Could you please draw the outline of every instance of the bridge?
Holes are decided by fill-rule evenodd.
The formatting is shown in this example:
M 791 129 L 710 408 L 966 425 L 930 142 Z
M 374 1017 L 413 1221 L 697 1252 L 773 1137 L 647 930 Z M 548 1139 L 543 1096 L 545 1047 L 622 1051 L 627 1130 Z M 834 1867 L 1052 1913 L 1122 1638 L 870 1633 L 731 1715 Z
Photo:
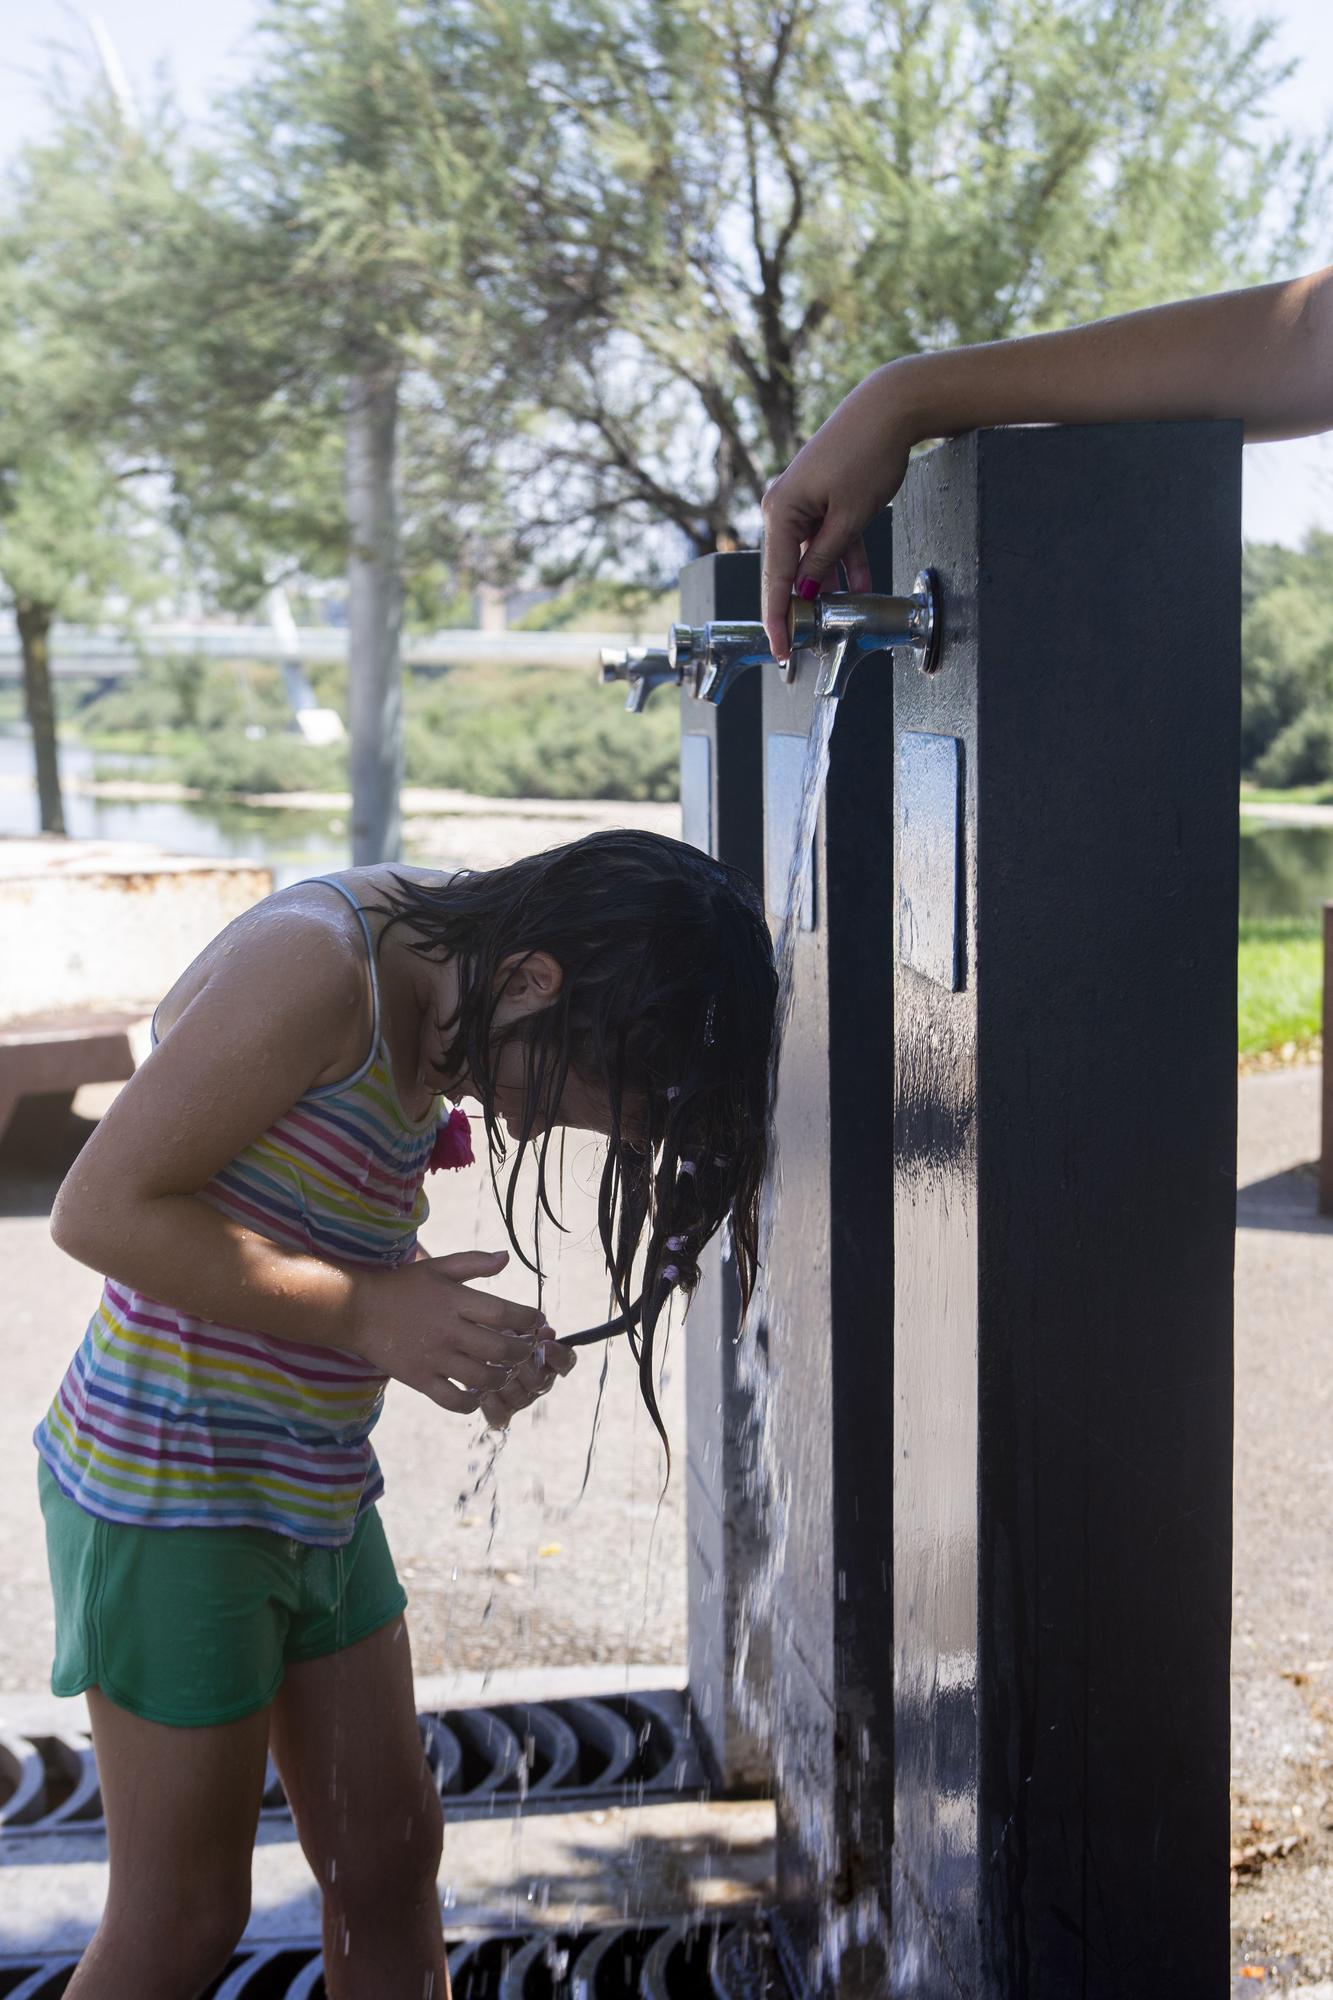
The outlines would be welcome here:
M 348 633 L 337 627 L 275 629 L 273 624 L 227 624 L 200 621 L 154 624 L 131 631 L 56 624 L 50 637 L 51 669 L 54 678 L 112 681 L 135 673 L 146 657 L 192 657 L 266 662 L 285 667 L 347 659 Z M 426 672 L 485 662 L 592 669 L 601 646 L 627 647 L 647 642 L 633 634 L 457 629 L 403 641 L 403 664 Z M 0 682 L 22 679 L 21 655 L 17 633 L 9 620 L 0 621 Z

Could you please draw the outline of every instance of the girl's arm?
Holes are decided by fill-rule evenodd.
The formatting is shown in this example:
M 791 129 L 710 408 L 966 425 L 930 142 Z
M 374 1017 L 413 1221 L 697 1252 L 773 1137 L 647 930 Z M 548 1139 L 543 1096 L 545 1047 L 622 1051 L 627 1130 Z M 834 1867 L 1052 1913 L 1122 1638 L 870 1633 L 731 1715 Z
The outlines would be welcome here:
M 505 1255 L 476 1253 L 388 1270 L 361 1270 L 279 1245 L 196 1198 L 208 1181 L 346 1055 L 349 1038 L 367 1010 L 364 961 L 328 924 L 282 905 L 261 905 L 233 926 L 229 947 L 217 953 L 207 981 L 110 1106 L 61 1185 L 51 1216 L 51 1236 L 67 1253 L 120 1283 L 198 1317 L 300 1342 L 346 1348 L 451 1408 L 475 1408 L 481 1398 L 444 1387 L 450 1376 L 486 1391 L 531 1355 L 541 1316 L 535 1309 L 470 1290 L 460 1279 L 495 1275 Z
M 862 531 L 900 486 L 912 446 L 922 440 L 993 425 L 1225 418 L 1241 420 L 1247 442 L 1288 438 L 1333 429 L 1333 271 L 1332 267 L 1299 279 L 1169 304 L 1054 333 L 898 359 L 871 374 L 851 393 L 769 488 L 764 501 L 764 620 L 776 658 L 785 658 L 787 605 L 794 584 L 811 596 L 838 560 L 844 561 L 851 591 L 870 589 Z

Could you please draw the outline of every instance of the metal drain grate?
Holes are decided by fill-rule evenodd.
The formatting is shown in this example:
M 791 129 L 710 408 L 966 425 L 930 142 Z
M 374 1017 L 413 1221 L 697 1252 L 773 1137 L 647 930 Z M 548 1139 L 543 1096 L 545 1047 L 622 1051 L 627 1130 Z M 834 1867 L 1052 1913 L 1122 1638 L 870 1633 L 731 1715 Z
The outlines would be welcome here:
M 480 1707 L 423 1714 L 418 1718 L 430 1766 L 451 1818 L 570 1809 L 585 1803 L 639 1804 L 653 1800 L 704 1797 L 710 1790 L 686 1694 L 670 1691 Z M 0 1733 L 0 1836 L 102 1831 L 104 1826 L 96 1763 L 90 1739 L 82 1733 L 67 1732 L 30 1737 Z M 290 1816 L 275 1767 L 268 1766 L 262 1814 L 266 1824 Z
M 624 1926 L 577 1934 L 511 1933 L 461 1940 L 449 1946 L 449 1963 L 454 2000 L 785 2000 L 786 1993 L 763 1925 L 681 1922 Z M 294 1944 L 242 1950 L 204 2000 L 325 2000 L 321 1953 L 315 1946 Z M 5 2000 L 59 2000 L 78 1960 L 63 1958 L 0 1964 L 0 1995 Z

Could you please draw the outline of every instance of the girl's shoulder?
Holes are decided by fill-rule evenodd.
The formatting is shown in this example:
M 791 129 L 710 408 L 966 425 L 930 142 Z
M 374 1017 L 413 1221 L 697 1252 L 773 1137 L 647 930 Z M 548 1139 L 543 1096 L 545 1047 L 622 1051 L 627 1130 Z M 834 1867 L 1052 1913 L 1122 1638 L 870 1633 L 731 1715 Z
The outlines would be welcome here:
M 208 983 L 222 958 L 231 958 L 262 930 L 270 935 L 275 928 L 287 933 L 295 944 L 313 928 L 336 941 L 343 966 L 358 972 L 357 987 L 365 986 L 366 1007 L 353 1009 L 356 1018 L 348 1022 L 345 1051 L 341 1046 L 317 1078 L 316 1085 L 340 1077 L 356 1066 L 364 1050 L 371 1000 L 364 936 L 357 914 L 345 895 L 330 890 L 326 878 L 313 878 L 284 886 L 243 912 L 206 944 L 162 997 L 152 1017 L 153 1041 L 159 1041 Z M 359 902 L 377 892 L 379 869 L 364 868 L 333 872 Z M 293 980 L 305 978 L 305 956 L 294 954 L 290 970 Z

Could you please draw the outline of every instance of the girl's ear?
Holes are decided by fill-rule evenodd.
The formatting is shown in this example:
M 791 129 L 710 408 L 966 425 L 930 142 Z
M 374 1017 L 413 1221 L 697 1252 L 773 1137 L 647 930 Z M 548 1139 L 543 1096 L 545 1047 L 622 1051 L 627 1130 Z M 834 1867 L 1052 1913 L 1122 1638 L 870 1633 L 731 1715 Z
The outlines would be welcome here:
M 534 1013 L 549 1007 L 559 995 L 563 982 L 562 968 L 548 952 L 538 950 L 531 953 L 513 953 L 501 961 L 495 975 L 495 992 L 512 1004 L 516 1013 Z

